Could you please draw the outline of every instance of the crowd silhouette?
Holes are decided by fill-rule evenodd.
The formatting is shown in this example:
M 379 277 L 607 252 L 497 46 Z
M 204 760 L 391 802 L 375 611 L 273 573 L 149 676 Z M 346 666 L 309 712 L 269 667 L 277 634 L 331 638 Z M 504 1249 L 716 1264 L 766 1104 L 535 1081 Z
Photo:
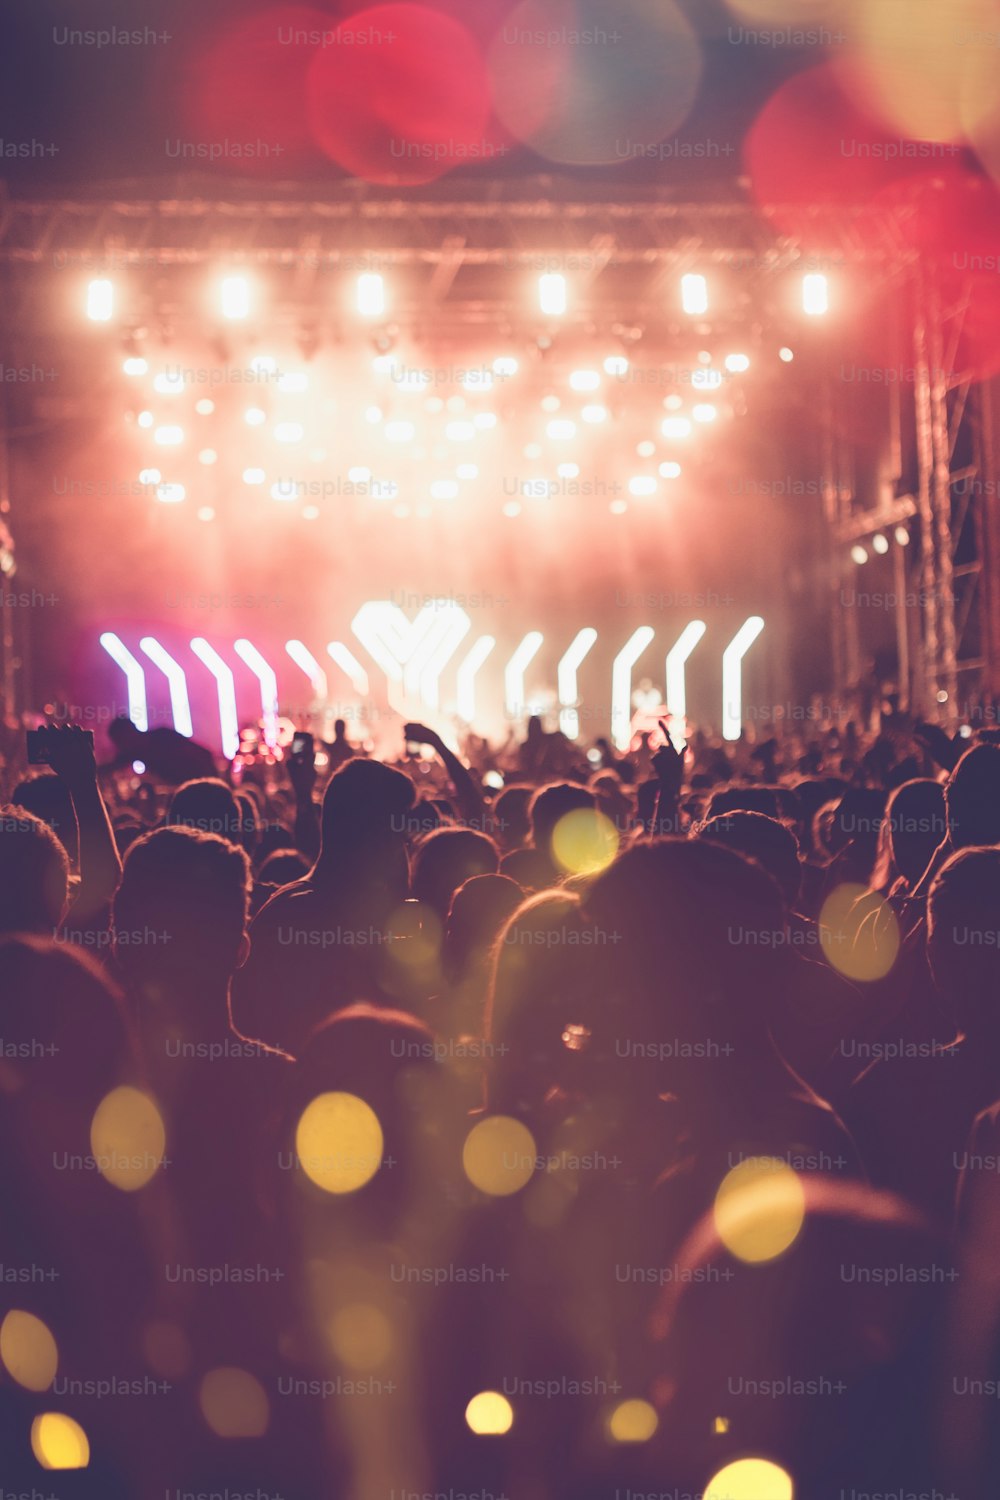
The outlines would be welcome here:
M 1000 751 L 989 733 L 956 740 L 897 713 L 879 732 L 850 726 L 732 746 L 697 731 L 680 751 L 664 729 L 622 753 L 599 740 L 589 753 L 536 720 L 499 751 L 473 735 L 457 750 L 424 724 L 403 725 L 394 759 L 356 753 L 344 734 L 221 767 L 201 745 L 116 724 L 110 761 L 99 766 L 92 736 L 76 726 L 44 727 L 47 767 L 8 763 L 0 838 L 0 1468 L 4 1490 L 116 1499 L 203 1494 L 371 1500 L 706 1496 L 706 1500 L 857 1500 L 866 1495 L 994 1496 L 1000 1421 Z

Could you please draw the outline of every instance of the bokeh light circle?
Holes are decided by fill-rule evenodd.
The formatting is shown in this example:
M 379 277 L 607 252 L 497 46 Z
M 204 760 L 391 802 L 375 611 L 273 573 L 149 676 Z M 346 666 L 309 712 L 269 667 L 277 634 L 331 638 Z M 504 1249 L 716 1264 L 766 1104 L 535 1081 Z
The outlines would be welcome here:
M 269 1424 L 270 1411 L 266 1392 L 256 1377 L 244 1370 L 233 1367 L 220 1367 L 208 1372 L 202 1379 L 199 1390 L 199 1405 L 206 1424 L 216 1436 L 227 1439 L 260 1437 L 265 1433 Z
M 99 1104 L 93 1116 L 90 1132 L 91 1150 L 99 1171 L 109 1183 L 122 1191 L 135 1192 L 150 1182 L 162 1163 L 166 1147 L 165 1128 L 157 1106 L 149 1096 L 132 1087 L 122 1086 L 111 1091 Z
M 0 1362 L 14 1380 L 26 1389 L 37 1392 L 47 1390 L 55 1379 L 58 1363 L 58 1351 L 55 1339 L 46 1324 L 39 1318 L 28 1311 L 13 1309 L 7 1313 L 0 1325 Z
M 872 894 L 864 885 L 844 882 L 826 898 L 820 913 L 819 930 L 821 947 L 826 959 L 838 972 L 855 981 L 872 982 L 883 978 L 892 968 L 898 955 L 901 941 L 898 921 L 890 905 Z
M 511 1429 L 514 1419 L 513 1409 L 507 1398 L 495 1391 L 483 1391 L 474 1396 L 466 1406 L 465 1419 L 468 1426 L 473 1433 L 483 1436 L 496 1436 L 505 1434 Z
M 608 1422 L 609 1435 L 615 1441 L 621 1443 L 640 1443 L 649 1441 L 656 1433 L 659 1423 L 657 1412 L 649 1402 L 641 1399 L 629 1399 L 618 1404 L 611 1413 Z
M 673 0 L 617 0 L 613 8 L 600 0 L 522 0 L 506 16 L 494 36 L 488 57 L 496 114 L 512 135 L 547 160 L 566 165 L 603 165 L 670 157 L 658 148 L 681 127 L 694 102 L 701 74 L 701 52 L 697 37 Z
M 701 1500 L 794 1500 L 794 1486 L 791 1478 L 784 1469 L 770 1461 L 759 1458 L 745 1458 L 727 1465 L 712 1477 Z
M 557 864 L 568 873 L 582 875 L 595 874 L 607 868 L 613 861 L 618 851 L 619 837 L 613 822 L 597 809 L 580 808 L 563 815 L 556 824 L 552 836 L 552 852 Z
M 296 1128 L 295 1147 L 299 1162 L 308 1179 L 325 1192 L 337 1195 L 356 1192 L 373 1178 L 381 1166 L 384 1143 L 382 1128 L 375 1112 L 364 1100 L 346 1092 L 330 1092 L 317 1096 L 303 1111 Z
M 388 186 L 431 182 L 453 169 L 495 158 L 496 148 L 486 135 L 490 112 L 490 92 L 485 63 L 473 36 L 454 18 L 418 4 L 387 4 L 356 11 L 336 27 L 333 42 L 315 54 L 307 77 L 307 105 L 314 138 L 325 154 L 359 178 Z M 345 37 L 361 33 L 370 37 L 364 44 L 350 43 Z
M 730 1253 L 746 1263 L 756 1264 L 773 1260 L 786 1251 L 796 1240 L 805 1218 L 805 1192 L 797 1173 L 780 1158 L 760 1156 L 747 1158 L 728 1171 L 717 1192 L 713 1210 L 716 1231 Z
M 38 1415 L 33 1419 L 30 1436 L 32 1451 L 37 1461 L 44 1470 L 66 1470 L 87 1468 L 90 1458 L 90 1445 L 84 1429 L 72 1418 L 62 1413 L 46 1412 Z
M 463 1168 L 468 1179 L 481 1192 L 494 1197 L 509 1196 L 521 1190 L 531 1178 L 535 1169 L 537 1152 L 532 1134 L 523 1123 L 509 1116 L 493 1115 L 478 1122 L 467 1135 L 463 1150 Z

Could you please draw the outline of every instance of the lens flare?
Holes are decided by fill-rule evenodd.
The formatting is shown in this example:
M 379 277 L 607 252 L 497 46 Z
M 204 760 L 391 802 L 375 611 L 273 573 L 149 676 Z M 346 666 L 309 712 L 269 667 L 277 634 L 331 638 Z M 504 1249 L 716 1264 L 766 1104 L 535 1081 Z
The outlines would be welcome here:
M 770 1461 L 758 1458 L 746 1458 L 727 1465 L 713 1476 L 704 1493 L 703 1500 L 794 1500 L 794 1488 L 792 1480 L 785 1470 Z
M 608 1422 L 609 1436 L 617 1443 L 641 1443 L 649 1441 L 657 1431 L 659 1420 L 655 1409 L 649 1402 L 639 1399 L 630 1399 L 619 1404 L 611 1413 Z
M 355 1192 L 369 1182 L 381 1167 L 384 1142 L 382 1129 L 376 1114 L 365 1101 L 352 1094 L 341 1092 L 327 1092 L 315 1098 L 302 1113 L 296 1129 L 295 1144 L 298 1160 L 308 1179 L 325 1192 L 337 1195 Z
M 755 1264 L 773 1260 L 785 1252 L 797 1238 L 805 1218 L 805 1196 L 802 1184 L 796 1172 L 779 1158 L 753 1157 L 741 1162 L 728 1172 L 717 1192 L 713 1209 L 716 1231 L 730 1253 L 744 1262 Z
M 609 866 L 617 854 L 619 843 L 618 833 L 610 819 L 596 809 L 579 808 L 565 814 L 556 824 L 552 837 L 552 851 L 557 864 L 568 873 L 579 875 L 595 874 Z
M 83 1428 L 72 1418 L 62 1413 L 47 1412 L 38 1415 L 33 1419 L 30 1436 L 32 1451 L 39 1465 L 45 1470 L 59 1470 L 82 1469 L 89 1465 L 90 1455 L 89 1441 Z
M 492 1197 L 504 1197 L 519 1192 L 534 1174 L 537 1153 L 533 1136 L 524 1124 L 510 1116 L 489 1116 L 475 1125 L 466 1138 L 463 1150 L 463 1167 L 468 1180 L 480 1191 Z
M 122 1191 L 135 1192 L 150 1183 L 162 1163 L 166 1146 L 165 1128 L 157 1106 L 149 1096 L 134 1088 L 125 1086 L 112 1090 L 97 1107 L 90 1128 L 91 1149 L 99 1170 L 107 1181 Z
M 503 1435 L 511 1429 L 514 1419 L 513 1409 L 509 1401 L 501 1394 L 493 1391 L 485 1391 L 479 1393 L 470 1400 L 465 1410 L 465 1419 L 468 1426 L 473 1433 L 484 1436 L 492 1436 Z
M 834 890 L 823 904 L 819 919 L 820 942 L 824 955 L 831 966 L 852 980 L 870 982 L 883 978 L 892 968 L 898 955 L 901 941 L 898 921 L 890 905 L 859 884 L 845 883 Z

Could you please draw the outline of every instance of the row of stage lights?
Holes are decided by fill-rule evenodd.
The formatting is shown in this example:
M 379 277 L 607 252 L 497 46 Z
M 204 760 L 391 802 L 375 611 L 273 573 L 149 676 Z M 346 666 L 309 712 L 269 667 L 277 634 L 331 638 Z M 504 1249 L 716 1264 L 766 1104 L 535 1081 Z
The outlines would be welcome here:
M 245 320 L 251 315 L 253 301 L 253 288 L 249 277 L 230 273 L 222 277 L 218 290 L 218 309 L 224 319 L 231 321 Z M 355 304 L 358 315 L 364 318 L 380 318 L 388 312 L 385 280 L 380 273 L 364 273 L 357 278 Z M 568 312 L 569 288 L 567 277 L 560 273 L 545 273 L 538 278 L 538 304 L 541 314 L 558 318 Z M 86 315 L 93 322 L 108 322 L 113 318 L 115 307 L 115 286 L 109 278 L 94 278 L 87 284 Z M 698 273 L 686 273 L 680 278 L 680 303 L 682 311 L 689 316 L 703 316 L 709 312 L 709 291 L 707 277 Z M 827 277 L 820 273 L 808 273 L 802 277 L 801 294 L 802 311 L 809 316 L 821 316 L 829 310 L 829 287 Z

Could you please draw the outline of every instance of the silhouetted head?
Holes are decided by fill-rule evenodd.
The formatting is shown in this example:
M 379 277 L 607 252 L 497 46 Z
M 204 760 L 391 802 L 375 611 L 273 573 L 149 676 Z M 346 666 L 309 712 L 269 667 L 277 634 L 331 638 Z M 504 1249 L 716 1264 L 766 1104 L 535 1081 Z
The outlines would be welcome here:
M 758 812 L 733 812 L 710 819 L 697 830 L 697 836 L 712 840 L 753 859 L 774 878 L 788 906 L 793 907 L 799 895 L 801 876 L 798 843 L 790 827 Z
M 528 810 L 533 791 L 530 786 L 516 785 L 506 787 L 500 792 L 493 805 L 495 836 L 500 847 L 505 852 L 517 849 L 527 842 L 531 828 Z
M 892 792 L 886 807 L 886 827 L 892 861 L 896 871 L 911 885 L 915 885 L 926 870 L 935 851 L 943 839 L 947 830 L 944 787 L 938 782 L 930 779 L 914 779 L 901 784 Z
M 248 952 L 246 932 L 250 883 L 249 863 L 244 850 L 214 834 L 183 827 L 168 827 L 147 834 L 132 845 L 125 858 L 121 882 L 113 903 L 116 960 L 130 985 L 166 985 L 178 999 L 188 990 L 215 989 L 226 983 Z
M 61 923 L 67 904 L 69 885 L 69 859 L 65 848 L 48 823 L 21 807 L 11 805 L 0 811 L 0 932 L 26 932 L 51 936 Z
M 455 892 L 448 915 L 443 954 L 443 966 L 447 978 L 457 981 L 471 961 L 485 960 L 503 927 L 523 901 L 523 892 L 514 880 L 502 875 L 490 873 L 475 876 L 469 879 Z
M 997 998 L 1000 985 L 1000 848 L 966 848 L 949 858 L 934 877 L 929 890 L 927 953 L 936 984 L 946 998 L 957 1024 L 964 1031 L 977 1032 L 987 1025 L 998 1031 Z
M 443 922 L 448 914 L 454 894 L 466 881 L 474 877 L 496 874 L 500 857 L 493 840 L 483 833 L 475 830 L 445 827 L 437 830 L 424 837 L 417 847 L 412 866 L 412 893 L 418 900 L 431 906 Z
M 346 739 L 346 723 L 343 718 L 339 718 L 334 721 L 334 738 L 339 741 Z
M 406 775 L 377 761 L 356 758 L 348 761 L 336 771 L 327 785 L 322 804 L 322 849 L 314 871 L 317 878 L 352 880 L 361 879 L 390 862 L 402 860 L 405 873 L 405 843 L 415 796 L 414 785 Z
M 275 849 L 261 864 L 258 871 L 258 879 L 266 884 L 281 886 L 293 883 L 307 875 L 310 867 L 307 858 L 297 850 L 291 848 Z
M 240 807 L 233 792 L 220 778 L 200 778 L 185 782 L 173 792 L 165 819 L 166 826 L 185 826 L 204 832 L 214 833 L 235 842 L 239 841 L 241 818 Z
M 142 744 L 142 734 L 129 718 L 120 716 L 112 720 L 108 727 L 108 735 L 115 748 L 122 754 L 138 753 Z
M 717 791 L 712 795 L 708 809 L 708 818 L 712 819 L 735 811 L 752 811 L 774 819 L 779 816 L 778 802 L 773 788 L 761 786 L 733 786 Z
M 959 760 L 945 786 L 945 800 L 952 844 L 957 848 L 1000 845 L 1000 747 L 981 743 L 968 750 Z
M 11 800 L 14 805 L 22 807 L 47 823 L 54 831 L 67 850 L 71 863 L 75 865 L 78 859 L 78 827 L 72 799 L 68 788 L 58 775 L 43 773 L 24 780 L 15 787 Z

